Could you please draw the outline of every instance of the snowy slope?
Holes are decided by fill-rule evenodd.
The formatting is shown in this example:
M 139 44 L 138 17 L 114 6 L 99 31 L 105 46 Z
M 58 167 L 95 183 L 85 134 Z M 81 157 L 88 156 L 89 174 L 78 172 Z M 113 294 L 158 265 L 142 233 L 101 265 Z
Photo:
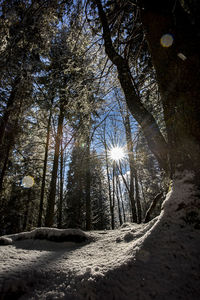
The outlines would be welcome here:
M 200 252 L 200 232 L 189 227 L 188 229 L 174 228 L 175 224 L 170 227 L 165 224 L 155 224 L 155 219 L 150 224 L 136 225 L 131 224 L 126 227 L 112 231 L 100 231 L 87 233 L 90 240 L 79 244 L 71 242 L 58 243 L 45 240 L 29 239 L 17 241 L 16 234 L 14 244 L 0 247 L 0 265 L 1 299 L 67 299 L 108 299 L 123 300 L 136 299 L 140 300 L 157 299 L 164 300 L 183 299 L 200 300 Z M 158 233 L 163 230 L 160 240 L 156 240 Z

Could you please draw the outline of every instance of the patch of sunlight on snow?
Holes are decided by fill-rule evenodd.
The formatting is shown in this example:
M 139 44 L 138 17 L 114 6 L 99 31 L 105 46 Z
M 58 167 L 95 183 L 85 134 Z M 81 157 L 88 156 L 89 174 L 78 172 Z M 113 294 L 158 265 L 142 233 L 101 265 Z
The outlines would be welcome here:
M 22 180 L 22 186 L 25 188 L 29 188 L 33 186 L 35 182 L 34 183 L 34 178 L 31 176 L 24 176 L 24 178 Z
M 163 47 L 168 47 L 172 46 L 174 40 L 172 35 L 170 34 L 165 34 L 161 37 L 160 42 Z

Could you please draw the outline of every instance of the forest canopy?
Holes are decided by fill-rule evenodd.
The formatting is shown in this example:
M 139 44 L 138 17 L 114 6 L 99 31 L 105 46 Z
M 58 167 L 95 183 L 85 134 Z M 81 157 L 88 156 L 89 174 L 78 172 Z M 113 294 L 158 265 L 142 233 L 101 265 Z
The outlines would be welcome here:
M 63 228 L 80 228 L 86 230 L 114 229 L 126 222 L 140 223 L 149 221 L 160 214 L 162 203 L 167 193 L 173 189 L 175 180 L 182 178 L 187 174 L 192 174 L 190 181 L 194 186 L 193 197 L 176 201 L 164 206 L 164 210 L 173 212 L 174 219 L 180 217 L 199 227 L 199 206 L 198 202 L 200 159 L 200 110 L 199 106 L 200 72 L 200 29 L 199 18 L 200 6 L 198 1 L 173 1 L 169 0 L 164 2 L 140 0 L 106 1 L 19 0 L 2 0 L 0 8 L 0 187 L 0 234 L 10 234 L 43 226 Z

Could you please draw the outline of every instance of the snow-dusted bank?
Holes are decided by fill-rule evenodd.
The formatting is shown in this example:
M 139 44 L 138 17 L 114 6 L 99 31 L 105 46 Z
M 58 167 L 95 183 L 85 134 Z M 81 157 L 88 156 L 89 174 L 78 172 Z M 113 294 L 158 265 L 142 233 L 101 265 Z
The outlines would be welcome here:
M 191 217 L 191 208 L 188 204 L 193 196 L 194 208 L 198 197 L 191 182 L 191 177 L 189 173 L 185 178 L 176 179 L 164 204 L 164 209 L 159 217 L 146 224 L 127 224 L 116 230 L 84 233 L 79 231 L 81 237 L 86 237 L 89 242 L 77 243 L 71 241 L 59 243 L 52 241 L 52 233 L 60 235 L 56 229 L 37 229 L 33 232 L 7 236 L 5 237 L 12 240 L 13 244 L 0 247 L 0 265 L 1 299 L 19 299 L 23 300 L 32 299 L 50 299 L 84 300 L 82 299 L 98 300 L 102 299 L 109 300 L 148 300 L 152 299 L 161 300 L 195 300 L 200 299 L 200 233 L 197 216 Z M 185 209 L 188 209 L 188 219 L 186 218 Z M 40 236 L 43 231 L 44 241 Z M 72 231 L 75 235 L 78 231 Z M 40 239 L 36 239 L 38 233 Z
M 39 239 L 57 242 L 76 242 L 78 243 L 86 241 L 89 239 L 89 236 L 81 230 L 79 229 L 64 229 L 50 228 L 45 227 L 41 228 L 37 228 L 29 232 L 22 232 L 17 234 L 13 234 L 0 237 L 0 245 L 9 245 L 16 241 L 30 239 Z

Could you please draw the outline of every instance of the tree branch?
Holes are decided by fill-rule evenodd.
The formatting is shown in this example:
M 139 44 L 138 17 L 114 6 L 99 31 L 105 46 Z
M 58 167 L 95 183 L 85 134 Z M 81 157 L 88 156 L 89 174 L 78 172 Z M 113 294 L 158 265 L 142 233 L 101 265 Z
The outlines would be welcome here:
M 111 34 L 106 15 L 104 11 L 100 0 L 95 0 L 98 10 L 100 20 L 102 25 L 104 42 L 105 46 L 105 51 L 109 58 L 117 68 L 118 72 L 118 77 L 126 99 L 127 105 L 131 113 L 137 122 L 139 123 L 146 138 L 150 149 L 157 159 L 160 165 L 164 170 L 168 171 L 168 146 L 152 114 L 145 108 L 136 92 L 133 84 L 130 69 L 127 60 L 117 53 L 112 43 Z

